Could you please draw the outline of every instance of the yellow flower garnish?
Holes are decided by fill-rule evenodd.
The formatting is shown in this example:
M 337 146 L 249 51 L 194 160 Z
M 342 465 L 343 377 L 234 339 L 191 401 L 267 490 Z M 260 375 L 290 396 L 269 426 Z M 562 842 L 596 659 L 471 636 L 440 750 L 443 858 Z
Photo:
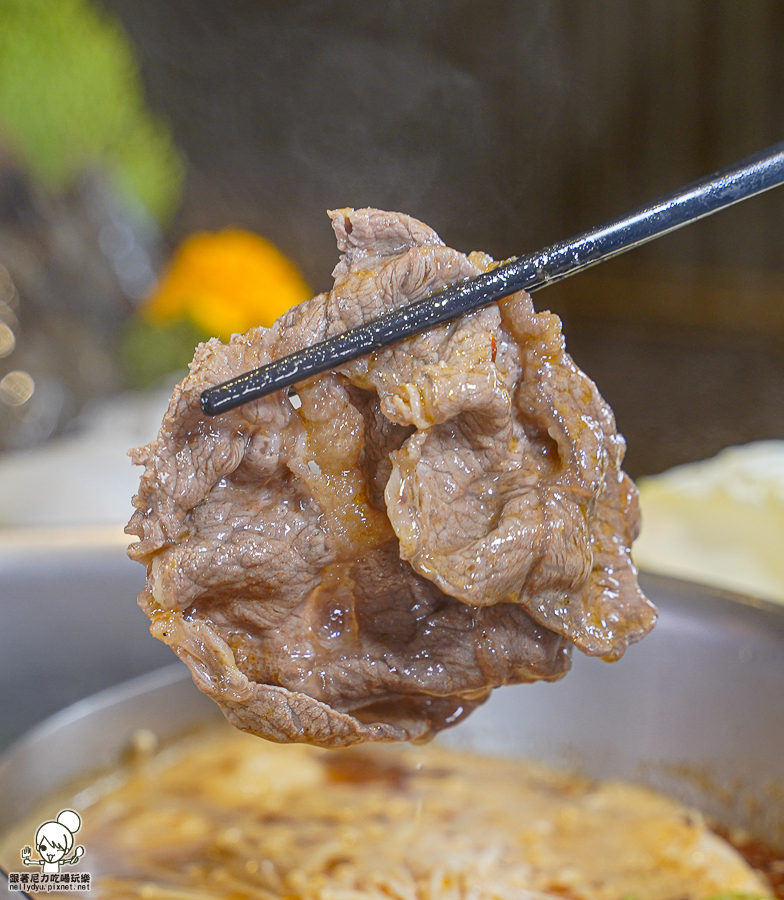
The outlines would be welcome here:
M 271 326 L 276 319 L 290 308 L 312 296 L 310 289 L 295 266 L 271 243 L 258 235 L 242 230 L 226 230 L 218 233 L 197 233 L 183 241 L 155 290 L 141 308 L 142 315 L 152 322 L 169 322 L 186 318 L 207 334 L 228 340 L 233 333 L 242 333 L 255 326 Z

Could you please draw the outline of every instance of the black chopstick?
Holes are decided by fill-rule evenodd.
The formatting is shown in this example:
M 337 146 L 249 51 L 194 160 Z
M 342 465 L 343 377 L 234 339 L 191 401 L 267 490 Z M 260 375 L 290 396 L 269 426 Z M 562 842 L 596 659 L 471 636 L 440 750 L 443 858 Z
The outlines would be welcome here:
M 204 391 L 201 395 L 201 409 L 209 416 L 217 415 L 363 356 L 442 323 L 478 309 L 520 290 L 535 291 L 739 202 L 784 183 L 784 141 L 775 145 L 622 217 L 530 255 L 514 258 L 493 270 L 454 285 L 357 327 Z

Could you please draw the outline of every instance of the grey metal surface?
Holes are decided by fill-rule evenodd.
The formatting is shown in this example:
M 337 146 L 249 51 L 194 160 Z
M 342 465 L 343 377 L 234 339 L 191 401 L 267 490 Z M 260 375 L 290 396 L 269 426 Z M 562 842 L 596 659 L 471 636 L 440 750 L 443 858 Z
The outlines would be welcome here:
M 122 546 L 95 549 L 21 550 L 0 552 L 0 749 L 47 716 L 88 695 L 173 661 L 169 649 L 149 636 L 147 619 L 134 601 L 144 582 L 144 568 L 128 559 Z

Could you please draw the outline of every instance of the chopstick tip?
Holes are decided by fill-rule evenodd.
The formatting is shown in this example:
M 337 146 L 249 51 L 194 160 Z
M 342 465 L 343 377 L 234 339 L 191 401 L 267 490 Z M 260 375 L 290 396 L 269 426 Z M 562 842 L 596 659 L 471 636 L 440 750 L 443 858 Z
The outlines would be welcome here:
M 221 411 L 216 403 L 212 391 L 215 389 L 207 389 L 202 392 L 200 396 L 200 406 L 203 413 L 209 417 L 214 417 Z

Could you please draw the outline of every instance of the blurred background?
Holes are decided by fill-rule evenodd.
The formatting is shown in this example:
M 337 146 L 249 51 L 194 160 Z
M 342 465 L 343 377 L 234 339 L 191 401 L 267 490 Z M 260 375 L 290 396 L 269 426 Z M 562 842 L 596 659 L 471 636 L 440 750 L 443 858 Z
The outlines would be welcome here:
M 516 0 L 394 0 L 378 4 L 340 0 L 0 0 L 0 470 L 0 527 L 122 523 L 136 477 L 123 457 L 127 447 L 153 438 L 169 392 L 200 339 L 270 322 L 286 307 L 328 287 L 337 256 L 325 209 L 369 205 L 408 212 L 434 226 L 448 245 L 504 257 L 533 250 L 609 218 L 784 138 L 784 6 L 775 0 Z M 708 498 L 737 524 L 740 508 L 756 505 L 761 533 L 784 537 L 784 470 L 777 441 L 784 437 L 784 193 L 779 189 L 537 295 L 536 304 L 562 315 L 569 350 L 613 406 L 628 444 L 627 469 L 649 487 L 649 522 L 659 522 L 676 553 L 684 546 L 672 509 Z M 690 468 L 670 482 L 643 478 L 752 442 L 751 454 L 723 456 L 702 480 Z M 784 573 L 767 563 L 763 593 L 784 593 Z

